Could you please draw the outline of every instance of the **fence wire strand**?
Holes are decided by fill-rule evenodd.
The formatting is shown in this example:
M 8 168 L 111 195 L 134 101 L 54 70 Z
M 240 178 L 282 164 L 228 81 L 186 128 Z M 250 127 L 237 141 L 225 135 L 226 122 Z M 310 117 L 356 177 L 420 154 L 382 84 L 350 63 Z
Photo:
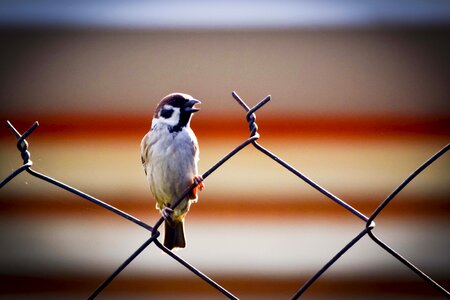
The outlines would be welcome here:
M 421 270 L 385 243 L 372 232 L 375 227 L 375 219 L 398 194 L 417 176 L 450 149 L 450 144 L 448 144 L 425 162 L 402 182 L 375 210 L 372 214 L 368 217 L 312 180 L 258 143 L 259 136 L 255 112 L 271 100 L 270 94 L 251 108 L 241 99 L 237 93 L 233 91 L 232 95 L 236 102 L 243 107 L 246 112 L 246 119 L 249 125 L 250 137 L 235 148 L 207 170 L 202 176 L 203 181 L 237 153 L 251 144 L 259 151 L 295 175 L 313 188 L 333 201 L 366 223 L 363 230 L 333 256 L 325 265 L 308 279 L 291 298 L 296 300 L 337 261 L 351 248 L 356 244 L 367 234 L 374 242 L 391 255 L 406 266 L 445 297 L 450 298 L 449 292 Z M 33 164 L 26 139 L 40 125 L 37 121 L 21 135 L 8 120 L 7 125 L 17 139 L 17 148 L 20 152 L 24 164 L 15 170 L 0 182 L 0 189 L 24 171 L 35 177 L 54 185 L 106 209 L 150 231 L 151 236 L 134 252 L 91 293 L 88 299 L 94 299 L 138 256 L 152 243 L 173 259 L 221 293 L 229 299 L 239 299 L 199 270 L 160 243 L 158 239 L 160 235 L 159 228 L 164 223 L 164 218 L 160 217 L 152 227 L 135 217 L 118 209 L 111 205 L 53 178 L 35 171 L 31 168 Z M 196 187 L 194 182 L 190 187 L 185 190 L 176 202 L 172 204 L 171 209 L 176 208 L 189 193 Z

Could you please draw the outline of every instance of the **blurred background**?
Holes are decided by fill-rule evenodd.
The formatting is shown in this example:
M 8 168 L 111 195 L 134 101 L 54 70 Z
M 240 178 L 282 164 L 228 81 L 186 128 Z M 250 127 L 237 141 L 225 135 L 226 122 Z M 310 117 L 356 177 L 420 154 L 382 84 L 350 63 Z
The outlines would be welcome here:
M 140 140 L 150 127 L 152 111 L 163 96 L 176 91 L 189 93 L 203 102 L 192 123 L 201 147 L 201 174 L 249 136 L 244 110 L 230 96 L 234 89 L 251 107 L 270 93 L 273 99 L 257 112 L 261 144 L 366 215 L 370 215 L 391 191 L 416 168 L 450 141 L 450 1 L 200 1 L 0 1 L 0 118 L 0 179 L 21 165 L 15 138 L 5 126 L 7 118 L 23 133 L 36 119 L 41 125 L 28 139 L 35 170 L 56 178 L 133 215 L 152 226 L 159 219 L 140 161 Z M 198 203 L 193 205 L 186 221 L 188 246 L 176 253 L 241 299 L 288 299 L 318 270 L 365 227 L 360 220 L 251 147 L 247 147 L 208 178 Z M 0 190 L 0 298 L 10 299 L 63 298 L 84 299 L 150 236 L 146 230 L 82 199 L 23 173 Z M 449 228 L 450 156 L 445 155 L 418 177 L 379 215 L 374 233 L 446 288 L 450 288 Z M 308 299 L 395 299 L 399 297 L 440 300 L 442 296 L 366 236 L 321 277 L 302 297 Z M 99 299 L 221 299 L 225 298 L 158 249 L 152 244 L 104 290 Z

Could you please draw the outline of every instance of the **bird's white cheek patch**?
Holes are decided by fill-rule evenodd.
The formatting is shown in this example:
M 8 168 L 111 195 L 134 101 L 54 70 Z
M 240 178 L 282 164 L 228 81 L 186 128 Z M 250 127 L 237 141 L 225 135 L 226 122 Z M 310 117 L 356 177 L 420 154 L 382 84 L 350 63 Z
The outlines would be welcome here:
M 170 126 L 174 126 L 178 125 L 180 118 L 180 108 L 176 107 L 172 107 L 170 108 L 174 110 L 173 111 L 172 115 L 168 118 L 165 118 L 160 116 L 157 118 L 153 118 L 152 123 L 152 129 L 155 125 L 160 124 L 165 124 Z

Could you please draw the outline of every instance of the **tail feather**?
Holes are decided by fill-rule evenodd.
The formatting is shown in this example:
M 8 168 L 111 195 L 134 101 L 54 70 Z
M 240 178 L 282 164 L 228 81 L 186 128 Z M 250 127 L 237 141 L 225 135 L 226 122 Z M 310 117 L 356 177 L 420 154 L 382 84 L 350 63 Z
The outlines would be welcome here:
M 175 248 L 185 248 L 186 244 L 186 242 L 184 232 L 184 221 L 176 221 L 171 224 L 169 224 L 166 220 L 165 222 L 165 228 L 164 243 L 163 241 L 164 246 L 171 250 Z

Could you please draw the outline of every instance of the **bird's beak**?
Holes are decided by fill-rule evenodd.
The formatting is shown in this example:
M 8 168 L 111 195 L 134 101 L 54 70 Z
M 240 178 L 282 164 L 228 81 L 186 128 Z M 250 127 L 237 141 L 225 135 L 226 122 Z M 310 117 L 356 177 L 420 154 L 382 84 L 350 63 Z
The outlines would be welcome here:
M 194 99 L 187 101 L 184 106 L 184 111 L 191 113 L 194 113 L 200 110 L 200 109 L 194 106 L 197 104 L 201 104 L 201 101 Z

